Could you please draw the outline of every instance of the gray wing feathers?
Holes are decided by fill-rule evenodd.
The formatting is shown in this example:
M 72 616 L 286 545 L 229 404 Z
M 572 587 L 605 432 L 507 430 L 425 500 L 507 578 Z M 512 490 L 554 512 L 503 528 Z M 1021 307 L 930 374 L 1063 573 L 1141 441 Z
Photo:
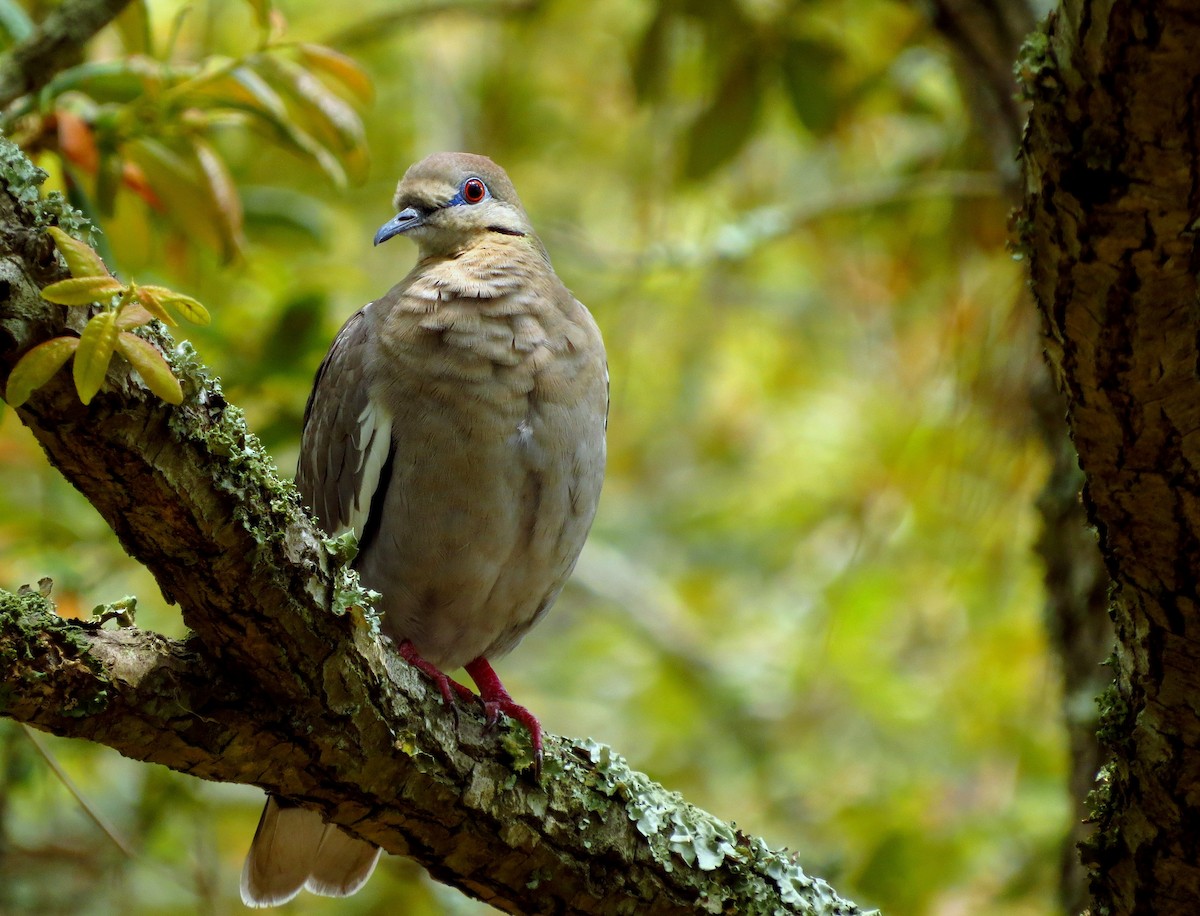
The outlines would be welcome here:
M 391 448 L 391 416 L 370 397 L 366 368 L 370 363 L 365 351 L 371 346 L 370 304 L 352 316 L 342 328 L 317 373 L 306 411 L 296 483 L 304 501 L 319 519 L 324 530 L 331 535 L 351 528 L 361 539 L 374 494 L 380 483 L 380 474 Z
M 335 825 L 325 823 L 318 813 L 269 796 L 243 868 L 241 883 L 241 897 L 246 907 L 259 908 L 280 905 L 294 898 L 302 888 L 327 896 L 347 896 L 357 891 L 371 875 L 382 851 L 372 844 L 349 835 Z
M 335 825 L 326 824 L 324 832 L 313 869 L 304 886 L 310 892 L 321 895 L 337 897 L 350 896 L 359 890 L 372 874 L 382 852 L 381 848 L 350 835 Z

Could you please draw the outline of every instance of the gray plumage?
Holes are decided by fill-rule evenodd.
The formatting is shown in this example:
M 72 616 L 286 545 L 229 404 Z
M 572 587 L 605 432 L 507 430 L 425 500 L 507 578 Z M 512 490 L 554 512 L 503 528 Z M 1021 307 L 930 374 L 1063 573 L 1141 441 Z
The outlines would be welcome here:
M 319 369 L 306 414 L 296 485 L 327 533 L 355 529 L 361 545 L 355 564 L 365 586 L 379 591 L 384 632 L 450 696 L 443 671 L 465 666 L 478 685 L 490 719 L 502 710 L 527 725 L 540 763 L 541 731 L 535 717 L 510 699 L 487 662 L 509 651 L 552 605 L 574 567 L 595 513 L 604 471 L 608 381 L 601 335 L 591 316 L 558 279 L 505 172 L 483 156 L 437 153 L 410 168 L 396 190 L 397 216 L 380 230 L 375 243 L 405 233 L 419 243 L 418 262 L 399 284 L 347 320 Z M 333 845 L 318 814 L 268 802 L 243 877 L 243 898 L 254 906 L 289 898 L 306 882 L 318 893 L 353 894 L 374 868 L 375 847 L 332 827 L 346 842 Z M 337 862 L 357 865 L 325 881 L 312 881 L 322 851 L 337 848 Z M 297 840 L 281 837 L 281 817 Z

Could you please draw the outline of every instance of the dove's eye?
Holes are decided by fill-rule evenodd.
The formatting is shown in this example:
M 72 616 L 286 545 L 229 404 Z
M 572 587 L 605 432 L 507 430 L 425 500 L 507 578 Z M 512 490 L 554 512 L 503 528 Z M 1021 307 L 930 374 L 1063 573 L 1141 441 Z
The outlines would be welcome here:
M 478 178 L 470 178 L 462 185 L 462 196 L 465 201 L 470 204 L 475 204 L 480 202 L 487 196 L 487 189 L 484 183 Z

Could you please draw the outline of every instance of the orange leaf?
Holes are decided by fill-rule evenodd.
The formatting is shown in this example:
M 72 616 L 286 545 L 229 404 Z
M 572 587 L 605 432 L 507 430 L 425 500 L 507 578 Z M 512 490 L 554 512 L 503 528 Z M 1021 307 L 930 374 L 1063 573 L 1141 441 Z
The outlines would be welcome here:
M 116 324 L 117 328 L 123 331 L 142 326 L 157 317 L 139 302 L 130 302 L 119 309 Z M 166 323 L 174 323 L 170 321 Z
M 178 324 L 166 310 L 163 304 L 158 297 L 156 291 L 164 289 L 160 287 L 152 287 L 138 286 L 133 289 L 133 294 L 142 307 L 152 316 L 171 326 Z
M 92 127 L 81 117 L 68 109 L 59 109 L 56 113 L 57 128 L 59 147 L 64 157 L 88 174 L 94 174 L 98 171 L 100 157 Z
M 122 163 L 122 183 L 141 198 L 155 210 L 162 211 L 164 206 L 149 184 L 143 171 L 137 164 L 127 160 Z

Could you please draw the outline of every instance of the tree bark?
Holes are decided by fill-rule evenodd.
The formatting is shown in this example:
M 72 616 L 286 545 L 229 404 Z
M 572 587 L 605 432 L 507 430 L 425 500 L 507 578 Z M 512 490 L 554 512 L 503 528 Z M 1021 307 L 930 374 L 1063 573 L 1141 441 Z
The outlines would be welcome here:
M 862 912 L 758 839 L 742 834 L 636 773 L 606 747 L 548 736 L 546 774 L 540 786 L 528 776 L 528 736 L 518 727 L 497 740 L 474 710 L 444 711 L 437 692 L 379 640 L 366 596 L 299 504 L 292 484 L 279 479 L 269 458 L 186 346 L 176 348 L 161 329 L 153 339 L 168 353 L 187 395 L 176 409 L 153 397 L 127 368 L 116 367 L 90 406 L 81 405 L 63 371 L 16 411 L 51 460 L 109 522 L 129 553 L 149 568 L 195 635 L 183 643 L 133 628 L 112 631 L 59 619 L 43 595 L 0 593 L 0 714 L 52 732 L 105 743 L 126 755 L 209 779 L 253 783 L 317 809 L 327 818 L 395 853 L 415 858 L 437 878 L 508 912 L 667 913 L 715 912 L 852 914 Z M 45 222 L 80 223 L 62 203 L 38 201 L 31 166 L 11 143 L 0 142 L 0 384 L 27 347 L 78 325 L 68 309 L 41 300 L 39 288 L 64 276 L 43 228 Z
M 30 35 L 0 58 L 0 108 L 5 108 L 19 97 L 40 90 L 61 70 L 75 62 L 81 55 L 83 46 L 101 29 L 112 21 L 129 4 L 131 0 L 65 0 Z
M 1182 0 L 1153 4 L 1070 0 L 1027 49 L 1021 65 L 1034 104 L 1024 148 L 1027 186 L 1022 235 L 1055 374 L 1068 402 L 1068 420 L 1085 477 L 1085 498 L 1113 584 L 1111 607 L 1116 627 L 1115 684 L 1104 700 L 1102 737 L 1113 754 L 1096 800 L 1097 835 L 1088 848 L 1095 913 L 1193 914 L 1200 896 L 1200 809 L 1197 795 L 1200 771 L 1200 617 L 1196 585 L 1200 564 L 1200 345 L 1197 279 L 1196 217 L 1200 210 L 1200 123 L 1196 108 L 1200 83 L 1200 17 L 1194 4 Z

